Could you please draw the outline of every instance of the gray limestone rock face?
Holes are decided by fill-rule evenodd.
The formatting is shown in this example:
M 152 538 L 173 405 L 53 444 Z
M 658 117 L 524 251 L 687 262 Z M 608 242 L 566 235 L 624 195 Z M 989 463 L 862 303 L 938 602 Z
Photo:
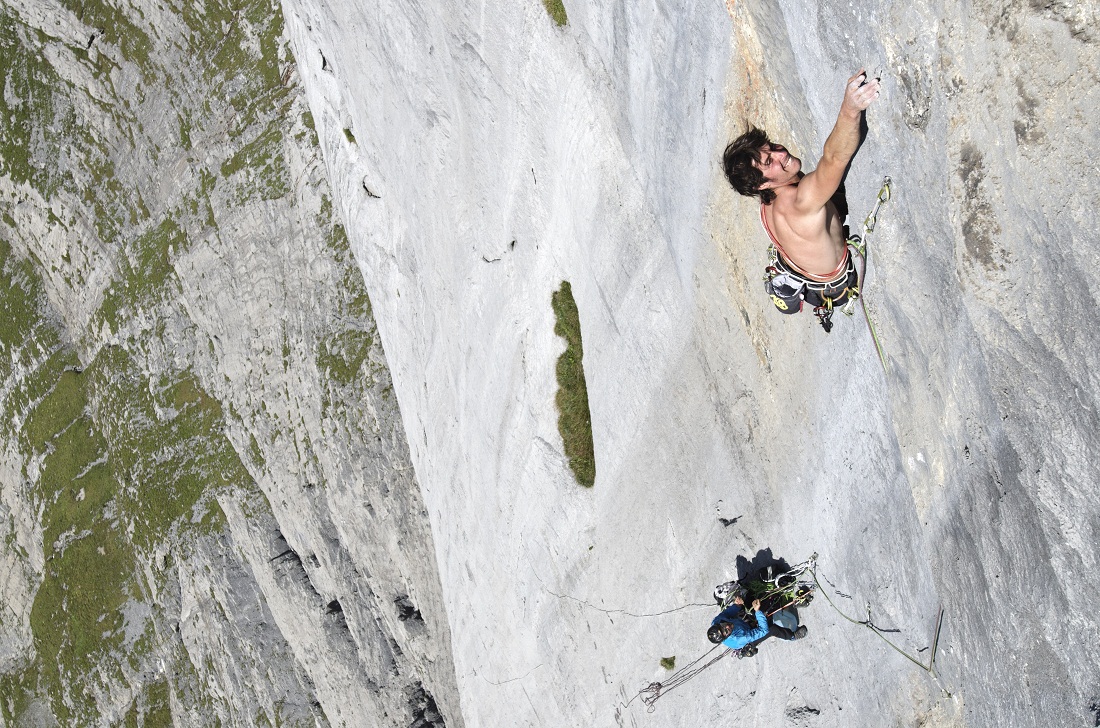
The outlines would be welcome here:
M 663 726 L 668 725 L 917 726 L 1094 725 L 1100 718 L 1097 593 L 1098 467 L 1097 186 L 1090 167 L 1100 150 L 1097 9 L 1092 3 L 663 3 L 566 4 L 568 23 L 559 27 L 539 2 L 445 7 L 415 0 L 146 5 L 6 0 L 0 5 L 0 532 L 0 724 L 13 725 Z M 735 197 L 718 167 L 724 144 L 754 122 L 813 167 L 835 119 L 845 79 L 862 66 L 885 82 L 845 185 L 852 223 L 858 226 L 887 174 L 895 187 L 871 239 L 865 297 L 886 356 L 883 368 L 860 312 L 825 335 L 811 315 L 779 316 L 761 287 L 766 245 L 754 202 Z M 792 565 L 817 552 L 821 593 L 800 615 L 810 634 L 798 642 L 765 641 L 755 659 L 721 659 L 647 707 L 643 688 L 675 682 L 662 657 L 682 668 L 707 654 L 713 587 L 779 558 Z M 574 482 L 557 429 L 555 363 L 562 350 L 549 298 L 568 279 L 579 308 L 598 477 L 592 490 Z
M 1090 725 L 1097 720 L 1097 621 L 1089 601 L 1097 586 L 1097 326 L 1096 184 L 1090 167 L 1099 149 L 1094 5 L 737 3 L 567 4 L 569 24 L 558 27 L 538 3 L 441 8 L 421 2 L 343 3 L 286 2 L 288 26 L 337 202 L 367 281 L 435 540 L 465 721 L 478 726 L 575 725 Z M 885 350 L 885 373 L 859 313 L 825 336 L 811 316 L 778 316 L 759 284 L 767 256 L 754 205 L 731 192 L 717 164 L 724 144 L 751 122 L 764 127 L 813 167 L 837 114 L 844 81 L 862 65 L 883 79 L 884 93 L 867 114 L 868 133 L 845 182 L 853 224 L 862 220 L 887 174 L 895 187 L 873 237 L 866 297 Z M 658 660 L 674 654 L 680 666 L 705 652 L 711 586 L 738 575 L 738 559 L 800 561 L 814 551 L 838 612 L 820 597 L 803 616 L 811 637 L 794 644 L 766 643 L 756 660 L 719 662 L 645 711 L 637 691 L 669 676 Z M 598 475 L 591 492 L 573 483 L 556 430 L 553 363 L 561 350 L 548 301 L 562 280 L 570 280 L 580 310 Z M 940 607 L 944 615 L 933 676 L 842 615 L 877 625 L 906 654 L 927 665 Z

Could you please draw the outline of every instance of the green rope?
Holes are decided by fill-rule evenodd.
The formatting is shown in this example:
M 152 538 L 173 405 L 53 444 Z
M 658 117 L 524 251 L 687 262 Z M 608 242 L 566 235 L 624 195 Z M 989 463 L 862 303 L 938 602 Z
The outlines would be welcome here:
M 936 678 L 934 670 L 935 653 L 938 646 L 939 635 L 942 624 L 943 610 L 941 607 L 938 615 L 931 655 L 928 665 L 926 665 L 910 654 L 901 649 L 885 636 L 882 632 L 870 619 L 864 620 L 857 620 L 844 613 L 831 598 L 820 582 L 815 570 L 810 569 L 810 572 L 818 589 L 837 613 L 846 620 L 854 624 L 861 625 L 868 628 L 896 651 L 910 661 Z
M 863 235 L 861 241 L 861 245 L 857 250 L 863 259 L 863 274 L 860 281 L 861 291 L 860 301 L 871 336 L 885 373 L 889 372 L 888 366 L 884 351 L 866 304 L 866 297 L 861 293 L 865 286 L 866 273 L 869 266 L 869 252 L 867 247 L 870 235 L 874 230 L 877 223 L 877 216 L 882 205 L 890 200 L 892 193 L 890 176 L 886 176 L 880 190 L 874 207 L 863 223 Z
M 889 374 L 889 369 L 883 348 L 874 325 L 873 320 L 867 308 L 866 299 L 861 296 L 861 303 L 870 334 L 871 334 L 877 353 L 885 373 Z

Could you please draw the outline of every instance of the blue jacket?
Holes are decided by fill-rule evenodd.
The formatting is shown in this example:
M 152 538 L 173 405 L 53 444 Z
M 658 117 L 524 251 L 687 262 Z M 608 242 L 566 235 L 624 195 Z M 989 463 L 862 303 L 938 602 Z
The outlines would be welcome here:
M 723 622 L 732 624 L 733 630 L 729 637 L 723 640 L 722 644 L 732 649 L 738 649 L 750 643 L 767 636 L 769 629 L 766 615 L 760 610 L 755 611 L 756 627 L 754 628 L 743 620 L 740 615 L 743 608 L 739 605 L 732 605 L 719 614 L 712 622 L 712 626 Z

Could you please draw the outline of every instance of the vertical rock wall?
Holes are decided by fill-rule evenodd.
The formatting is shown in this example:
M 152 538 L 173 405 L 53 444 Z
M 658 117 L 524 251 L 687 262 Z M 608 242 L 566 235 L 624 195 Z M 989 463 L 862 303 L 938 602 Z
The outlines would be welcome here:
M 439 8 L 423 3 L 302 2 L 287 2 L 287 20 L 337 202 L 367 280 L 433 530 L 465 719 L 469 725 L 893 724 L 974 725 L 1088 724 L 1096 719 L 1096 623 L 1086 601 L 1096 587 L 1096 326 L 1095 186 L 1088 169 L 1097 150 L 1095 8 L 1086 4 L 788 4 L 567 4 L 569 25 L 557 28 L 538 3 Z M 760 290 L 765 245 L 753 205 L 730 193 L 716 164 L 723 146 L 748 120 L 764 126 L 812 165 L 835 118 L 844 79 L 861 65 L 883 76 L 887 91 L 868 116 L 869 134 L 846 182 L 853 218 L 862 219 L 887 173 L 896 187 L 873 242 L 869 299 L 891 366 L 884 375 L 861 319 L 844 320 L 826 337 L 810 316 L 780 318 Z M 705 652 L 711 586 L 736 574 L 738 556 L 772 555 L 797 562 L 815 550 L 839 607 L 858 620 L 870 616 L 905 652 L 927 660 L 937 609 L 946 611 L 935 679 L 819 601 L 804 615 L 812 636 L 796 645 L 768 643 L 754 661 L 719 663 L 645 712 L 636 690 L 668 675 L 657 661 L 675 654 L 680 665 Z M 562 279 L 570 280 L 580 308 L 599 476 L 592 492 L 571 482 L 555 427 L 553 363 L 559 352 L 549 300 Z
M 860 8 L 779 2 L 567 5 L 569 24 L 558 28 L 538 2 L 445 8 L 408 0 L 364 6 L 339 0 L 145 7 L 7 0 L 0 7 L 0 216 L 2 453 L 0 457 L 0 722 L 12 725 L 727 725 L 1088 725 L 1097 721 L 1097 507 L 1096 187 L 1088 167 L 1098 150 L 1096 7 L 1083 3 L 860 4 Z M 751 120 L 813 164 L 833 121 L 844 79 L 861 64 L 883 76 L 886 91 L 868 115 L 868 135 L 847 179 L 848 202 L 858 221 L 887 173 L 896 187 L 873 241 L 868 299 L 889 359 L 884 374 L 859 316 L 824 335 L 810 316 L 779 317 L 760 290 L 764 242 L 752 203 L 734 197 L 717 168 L 722 145 Z M 637 691 L 706 652 L 711 587 L 770 555 L 795 563 L 815 551 L 836 607 L 857 620 L 871 618 L 908 655 L 928 660 L 938 608 L 946 610 L 934 678 L 819 599 L 802 614 L 811 636 L 796 644 L 766 642 L 756 660 L 719 662 L 645 711 Z M 573 482 L 556 429 L 554 363 L 561 350 L 549 297 L 569 279 L 580 310 L 599 478 L 591 491 Z

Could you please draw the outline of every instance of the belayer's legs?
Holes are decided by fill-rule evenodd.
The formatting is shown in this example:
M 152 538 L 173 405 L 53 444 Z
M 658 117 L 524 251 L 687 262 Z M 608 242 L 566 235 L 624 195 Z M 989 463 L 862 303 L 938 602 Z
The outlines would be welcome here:
M 773 636 L 785 640 L 790 640 L 794 639 L 794 632 L 784 627 L 774 624 L 769 624 L 769 636 Z
M 785 640 L 797 640 L 805 637 L 808 631 L 804 625 L 793 631 L 775 624 L 769 624 L 769 636 L 773 636 Z

